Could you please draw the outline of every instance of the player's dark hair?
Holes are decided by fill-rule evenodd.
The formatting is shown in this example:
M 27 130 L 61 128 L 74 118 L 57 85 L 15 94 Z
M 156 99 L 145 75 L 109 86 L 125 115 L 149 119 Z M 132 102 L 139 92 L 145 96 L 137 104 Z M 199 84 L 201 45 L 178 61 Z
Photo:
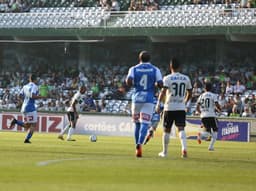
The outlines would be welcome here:
M 212 89 L 212 84 L 210 82 L 206 82 L 205 87 L 206 91 L 211 91 Z
M 36 81 L 37 77 L 35 74 L 31 74 L 30 73 L 29 78 L 31 81 Z
M 176 59 L 178 58 L 173 57 L 175 58 L 173 58 L 170 60 L 170 64 L 171 64 L 173 69 L 176 70 L 180 68 L 180 62 Z
M 146 51 L 142 51 L 141 53 L 140 51 L 139 57 L 140 61 L 145 62 L 149 62 L 151 58 L 150 54 Z

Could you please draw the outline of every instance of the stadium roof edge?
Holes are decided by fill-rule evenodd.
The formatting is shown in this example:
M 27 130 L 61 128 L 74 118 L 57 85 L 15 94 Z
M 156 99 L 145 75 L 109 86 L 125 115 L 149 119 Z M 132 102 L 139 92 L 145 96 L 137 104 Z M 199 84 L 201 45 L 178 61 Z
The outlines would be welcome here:
M 134 28 L 81 28 L 82 29 L 74 28 L 65 29 L 48 28 L 0 28 L 0 39 L 4 40 L 8 39 L 9 40 L 17 38 L 22 39 L 32 39 L 36 40 L 45 39 L 65 39 L 69 40 L 94 39 L 101 39 L 105 37 L 111 38 L 120 37 L 147 37 L 151 38 L 156 36 L 159 37 L 173 37 L 171 38 L 180 37 L 187 37 L 222 36 L 226 37 L 232 35 L 249 35 L 253 37 L 256 36 L 256 26 L 216 26 L 212 27 L 209 26 L 205 27 L 172 27 L 164 28 L 150 27 L 144 28 L 140 27 Z

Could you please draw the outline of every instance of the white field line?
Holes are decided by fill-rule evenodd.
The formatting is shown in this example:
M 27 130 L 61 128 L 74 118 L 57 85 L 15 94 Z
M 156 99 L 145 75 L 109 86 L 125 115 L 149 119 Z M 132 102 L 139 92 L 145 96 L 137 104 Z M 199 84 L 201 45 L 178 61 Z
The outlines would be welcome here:
M 57 159 L 51 160 L 41 161 L 36 163 L 36 166 L 47 166 L 53 164 L 59 163 L 67 161 L 74 161 L 89 160 L 102 160 L 102 158 L 96 158 L 85 157 L 81 158 L 71 158 Z M 118 156 L 119 157 L 104 157 L 104 160 L 110 160 L 124 158 L 126 157 L 122 157 Z

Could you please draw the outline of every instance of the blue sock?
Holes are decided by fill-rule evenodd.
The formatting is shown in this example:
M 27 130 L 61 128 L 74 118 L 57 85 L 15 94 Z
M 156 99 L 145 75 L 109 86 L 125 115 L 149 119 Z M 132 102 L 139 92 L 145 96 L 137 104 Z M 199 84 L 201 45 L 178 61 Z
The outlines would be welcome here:
M 143 144 L 146 136 L 147 134 L 148 128 L 148 124 L 144 123 L 141 123 L 140 134 L 139 138 L 139 142 L 137 143 L 142 144 Z
M 34 133 L 29 132 L 26 137 L 26 140 L 30 140 L 33 134 Z
M 134 131 L 135 135 L 134 133 L 135 137 L 135 144 L 137 145 L 139 140 L 140 130 L 140 123 L 136 122 L 138 123 L 134 123 L 135 129 L 135 133 Z
M 16 120 L 16 124 L 20 126 L 24 127 L 24 122 L 22 121 Z

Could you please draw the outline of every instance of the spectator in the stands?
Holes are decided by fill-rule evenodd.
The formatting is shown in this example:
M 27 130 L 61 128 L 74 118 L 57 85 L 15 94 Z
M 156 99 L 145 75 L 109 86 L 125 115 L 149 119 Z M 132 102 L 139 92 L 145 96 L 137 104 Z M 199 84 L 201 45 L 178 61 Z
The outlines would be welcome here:
M 84 105 L 82 111 L 88 112 L 93 111 L 97 110 L 96 109 L 95 103 L 93 98 L 92 96 L 92 92 L 88 92 L 87 96 L 84 98 Z
M 130 5 L 128 9 L 130 11 L 144 11 L 145 9 L 144 5 L 142 0 L 131 0 L 130 3 Z
M 42 84 L 40 85 L 39 86 L 39 93 L 41 96 L 48 97 L 49 91 L 49 87 L 46 81 L 47 80 L 43 80 Z
M 109 11 L 111 8 L 111 6 L 109 0 L 100 0 L 99 5 L 100 3 L 100 5 L 105 11 Z
M 120 11 L 120 5 L 118 1 L 116 0 L 111 0 L 111 5 L 110 10 L 113 11 Z
M 252 115 L 253 113 L 256 118 L 256 93 L 254 93 L 251 95 L 250 104 Z
M 237 80 L 236 84 L 233 86 L 234 94 L 238 94 L 242 95 L 245 91 L 246 89 L 244 85 L 242 84 L 240 80 Z
M 159 8 L 158 4 L 153 0 L 146 0 L 145 5 L 145 10 L 148 11 L 158 10 Z
M 227 16 L 232 16 L 232 9 L 231 0 L 225 0 L 225 4 L 224 15 Z
M 5 93 L 3 94 L 2 101 L 2 105 L 5 105 L 6 109 L 15 109 L 16 107 L 16 105 L 14 103 L 14 97 L 12 93 L 9 92 L 11 91 L 7 88 L 6 90 L 5 88 Z
M 234 93 L 234 91 L 233 86 L 232 86 L 230 81 L 228 81 L 226 82 L 225 95 L 228 96 Z
M 234 99 L 233 109 L 232 107 L 232 112 L 233 116 L 240 116 L 242 113 L 242 108 L 243 110 L 242 105 L 242 101 L 241 97 L 239 93 L 235 94 L 233 101 Z
M 247 5 L 248 7 L 248 2 L 250 1 L 247 0 L 241 0 L 240 3 L 240 8 L 248 8 Z
M 192 94 L 192 102 L 196 102 L 196 101 L 203 91 L 203 89 L 199 86 L 199 82 L 197 81 L 195 81 L 193 85 Z
M 95 100 L 95 111 L 97 112 L 101 112 L 101 107 L 98 100 Z
M 227 116 L 228 113 L 228 108 L 229 110 L 228 106 L 228 102 L 224 93 L 221 93 L 218 97 L 218 102 L 221 107 L 221 111 L 226 113 Z M 231 113 L 231 110 L 230 111 Z
M 246 98 L 245 98 L 243 106 L 243 111 L 241 116 L 244 117 L 252 117 L 252 114 L 250 105 L 250 101 L 248 97 Z
M 95 82 L 97 81 L 93 81 L 92 84 L 91 89 L 92 93 L 92 97 L 98 97 L 99 93 L 100 93 L 100 89 L 98 83 Z
M 130 7 L 129 5 L 128 11 L 136 11 L 137 9 L 137 7 L 136 0 L 131 0 L 130 3 Z

